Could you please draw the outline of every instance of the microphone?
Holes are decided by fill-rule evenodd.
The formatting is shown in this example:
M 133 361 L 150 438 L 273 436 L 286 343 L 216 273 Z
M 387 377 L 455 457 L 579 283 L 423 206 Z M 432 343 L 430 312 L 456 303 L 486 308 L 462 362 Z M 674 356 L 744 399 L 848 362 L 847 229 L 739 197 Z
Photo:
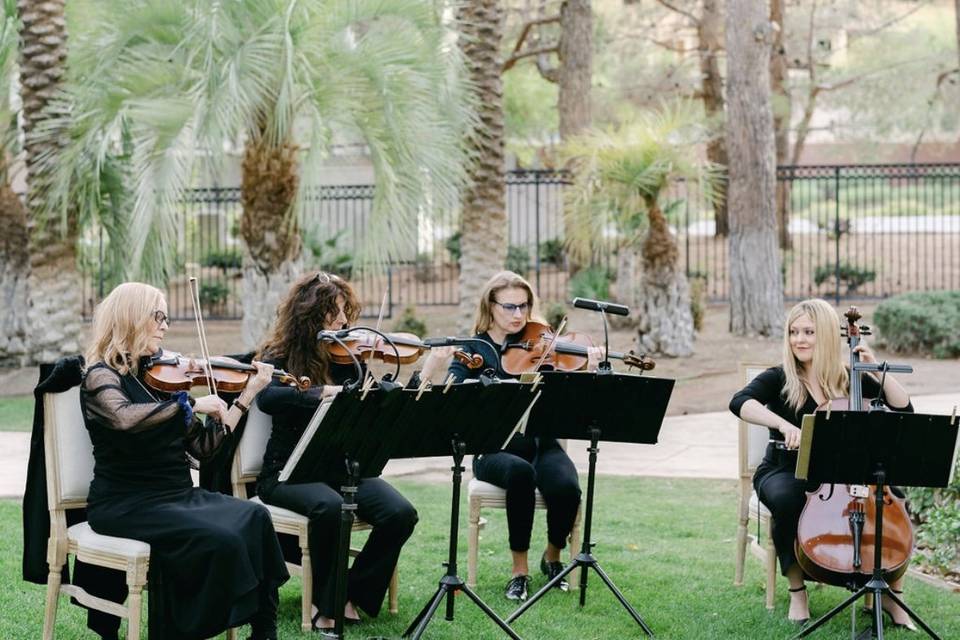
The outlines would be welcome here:
M 346 337 L 351 333 L 352 329 L 342 329 L 340 330 L 322 330 L 317 333 L 317 340 L 326 341 L 334 341 L 337 339 L 342 339 Z
M 574 307 L 603 312 L 615 315 L 625 316 L 629 315 L 629 309 L 627 306 L 605 301 L 601 301 L 576 297 L 573 301 Z
M 446 337 L 442 338 L 426 338 L 422 340 L 423 344 L 431 348 L 436 347 L 463 345 L 476 341 L 476 339 L 470 338 Z

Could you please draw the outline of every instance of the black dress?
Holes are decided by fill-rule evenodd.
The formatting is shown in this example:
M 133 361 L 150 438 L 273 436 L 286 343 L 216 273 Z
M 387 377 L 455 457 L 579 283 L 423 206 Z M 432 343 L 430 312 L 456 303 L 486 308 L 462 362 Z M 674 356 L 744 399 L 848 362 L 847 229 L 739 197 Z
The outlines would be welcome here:
M 502 451 L 474 457 L 473 471 L 476 478 L 505 489 L 509 544 L 511 551 L 524 552 L 529 550 L 535 509 L 535 490 L 539 490 L 547 507 L 547 536 L 550 543 L 559 549 L 564 548 L 575 521 L 581 498 L 578 475 L 574 464 L 555 438 L 531 437 L 517 433 Z M 474 336 L 487 344 L 474 343 L 463 347 L 465 351 L 482 355 L 489 370 L 483 369 L 472 370 L 454 359 L 448 370 L 458 382 L 478 376 L 485 372 L 504 378 L 513 377 L 502 369 L 498 355 L 502 348 L 486 333 Z M 509 344 L 517 336 L 508 336 L 505 341 Z
M 276 382 L 262 391 L 257 399 L 258 407 L 273 418 L 273 425 L 257 487 L 258 494 L 264 502 L 305 515 L 309 520 L 308 532 L 313 578 L 312 601 L 322 616 L 334 618 L 336 564 L 338 553 L 342 497 L 339 491 L 345 475 L 342 469 L 330 469 L 326 476 L 313 483 L 287 484 L 277 478 L 321 401 L 321 387 L 313 387 L 305 391 Z M 381 478 L 361 478 L 355 498 L 358 518 L 374 527 L 348 572 L 347 599 L 370 616 L 378 615 L 402 547 L 412 534 L 418 519 L 417 511 L 399 492 Z M 357 377 L 354 366 L 333 364 L 329 375 L 336 385 Z M 266 359 L 279 368 L 286 368 L 284 361 Z
M 151 639 L 166 637 L 179 639 L 211 637 L 248 621 L 266 630 L 275 620 L 277 588 L 289 578 L 268 510 L 254 503 L 193 487 L 188 455 L 201 459 L 211 454 L 225 437 L 217 423 L 203 424 L 193 415 L 185 392 L 170 397 L 148 390 L 133 374 L 123 375 L 101 363 L 88 369 L 80 392 L 85 421 L 94 447 L 95 466 L 88 499 L 88 522 L 97 533 L 140 540 L 151 544 L 149 590 Z
M 753 485 L 761 502 L 769 509 L 773 518 L 772 536 L 783 576 L 796 561 L 794 544 L 800 516 L 806 502 L 806 493 L 815 489 L 820 485 L 795 478 L 797 451 L 783 449 L 776 445 L 784 442 L 784 436 L 778 429 L 769 429 L 770 439 L 764 458 L 758 466 L 753 478 Z M 765 370 L 734 395 L 728 408 L 739 417 L 743 404 L 750 399 L 756 400 L 781 418 L 800 428 L 803 416 L 814 413 L 817 408 L 816 402 L 808 395 L 804 405 L 796 412 L 788 405 L 783 395 L 786 379 L 782 365 Z M 862 375 L 863 398 L 876 398 L 880 391 L 880 384 L 870 375 Z M 913 412 L 912 404 L 908 404 L 906 408 L 892 408 L 897 411 Z

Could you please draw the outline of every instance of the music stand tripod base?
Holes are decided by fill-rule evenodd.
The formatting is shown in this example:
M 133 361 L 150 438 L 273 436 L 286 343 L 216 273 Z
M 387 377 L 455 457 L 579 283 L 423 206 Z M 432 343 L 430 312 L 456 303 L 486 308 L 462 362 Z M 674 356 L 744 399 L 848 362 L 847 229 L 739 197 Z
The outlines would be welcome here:
M 462 591 L 489 618 L 508 636 L 514 640 L 522 640 L 505 621 L 498 616 L 478 595 L 473 592 L 457 574 L 457 548 L 458 538 L 460 491 L 463 468 L 462 463 L 465 454 L 466 446 L 464 442 L 455 440 L 452 444 L 453 448 L 454 465 L 451 469 L 453 473 L 453 488 L 451 502 L 451 516 L 448 561 L 444 564 L 447 568 L 446 574 L 440 580 L 438 588 L 404 632 L 402 637 L 417 640 L 421 638 L 442 600 L 446 597 L 446 620 L 450 621 L 454 620 L 454 597 L 457 591 Z
M 583 541 L 580 552 L 571 563 L 532 596 L 506 619 L 506 623 L 512 623 L 533 606 L 571 572 L 577 568 L 581 569 L 579 581 L 579 604 L 581 608 L 585 606 L 589 568 L 595 570 L 600 578 L 647 636 L 654 637 L 653 632 L 640 615 L 630 604 L 621 592 L 603 570 L 592 554 L 591 532 L 597 455 L 600 430 L 594 427 L 591 431 L 591 443 L 588 449 L 589 455 L 588 489 Z

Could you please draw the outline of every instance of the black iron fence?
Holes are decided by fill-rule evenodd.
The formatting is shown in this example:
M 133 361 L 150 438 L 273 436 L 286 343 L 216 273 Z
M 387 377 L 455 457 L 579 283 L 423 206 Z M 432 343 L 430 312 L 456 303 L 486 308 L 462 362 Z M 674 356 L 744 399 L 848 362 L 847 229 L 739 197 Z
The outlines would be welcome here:
M 782 272 L 786 297 L 880 298 L 908 290 L 960 289 L 960 164 L 911 164 L 905 165 L 805 166 L 778 168 L 777 181 L 784 190 L 791 245 L 782 250 Z M 617 233 L 610 225 L 594 262 L 572 277 L 563 245 L 563 207 L 564 173 L 553 171 L 511 171 L 507 177 L 509 245 L 506 267 L 527 275 L 545 301 L 564 300 L 573 292 L 603 294 L 615 276 Z M 199 274 L 202 303 L 210 317 L 236 318 L 240 317 L 241 254 L 239 189 L 195 189 L 183 202 L 177 252 L 177 273 Z M 375 311 L 386 289 L 391 306 L 457 304 L 459 241 L 455 211 L 442 218 L 421 220 L 414 236 L 383 276 L 354 277 L 354 282 L 370 313 Z M 361 243 L 374 196 L 371 185 L 322 187 L 307 198 L 303 226 L 305 257 L 308 268 L 321 268 L 351 275 L 354 248 Z M 721 301 L 727 299 L 727 239 L 716 235 L 715 212 L 695 187 L 677 182 L 666 194 L 663 204 L 680 249 L 680 259 L 689 277 L 701 280 L 708 300 Z M 113 285 L 99 258 L 99 238 L 94 231 L 81 254 L 87 276 L 85 313 Z M 170 305 L 176 315 L 191 316 L 184 277 L 175 277 L 167 284 Z

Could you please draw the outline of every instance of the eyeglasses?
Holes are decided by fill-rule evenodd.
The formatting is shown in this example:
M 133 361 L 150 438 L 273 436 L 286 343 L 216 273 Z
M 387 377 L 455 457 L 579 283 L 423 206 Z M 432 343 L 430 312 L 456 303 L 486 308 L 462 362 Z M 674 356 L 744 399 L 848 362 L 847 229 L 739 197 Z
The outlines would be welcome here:
M 157 310 L 154 314 L 154 319 L 159 326 L 166 322 L 168 326 L 171 324 L 171 320 L 167 314 L 161 310 Z
M 494 300 L 494 304 L 499 305 L 503 310 L 510 314 L 515 314 L 517 311 L 524 312 L 530 307 L 530 304 L 525 302 L 520 304 L 508 303 L 502 303 Z

